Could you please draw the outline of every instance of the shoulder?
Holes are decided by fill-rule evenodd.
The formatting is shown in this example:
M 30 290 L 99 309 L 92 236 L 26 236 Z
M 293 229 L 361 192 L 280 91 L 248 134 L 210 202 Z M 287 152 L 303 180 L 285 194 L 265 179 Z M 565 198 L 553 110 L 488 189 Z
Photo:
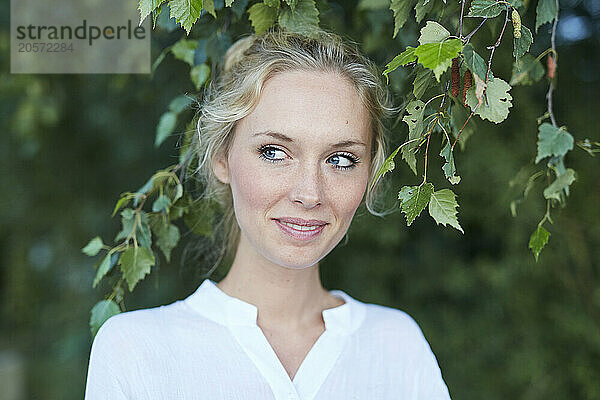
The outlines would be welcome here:
M 160 332 L 165 328 L 173 324 L 178 320 L 183 319 L 183 312 L 180 301 L 177 301 L 168 305 L 163 305 L 151 308 L 128 311 L 114 315 L 105 321 L 100 328 L 97 333 L 94 341 L 102 341 L 114 343 L 118 341 L 135 341 L 139 335 L 147 337 Z
M 415 319 L 405 311 L 398 309 L 365 302 L 367 313 L 362 330 L 366 344 L 377 351 L 378 358 L 382 364 L 397 367 L 403 365 L 414 374 L 414 381 L 418 388 L 419 398 L 436 399 L 449 399 L 448 390 L 442 377 L 440 369 L 435 355 L 421 328 Z
M 386 306 L 370 303 L 364 303 L 366 311 L 365 323 L 368 328 L 375 331 L 389 333 L 393 332 L 397 335 L 419 339 L 423 337 L 422 331 L 416 320 L 406 312 L 402 310 Z
M 367 342 L 383 346 L 389 354 L 400 352 L 405 355 L 412 354 L 416 356 L 431 353 L 431 348 L 420 326 L 414 318 L 408 313 L 400 309 L 369 303 L 364 303 L 365 307 L 365 318 L 359 330 L 360 337 Z

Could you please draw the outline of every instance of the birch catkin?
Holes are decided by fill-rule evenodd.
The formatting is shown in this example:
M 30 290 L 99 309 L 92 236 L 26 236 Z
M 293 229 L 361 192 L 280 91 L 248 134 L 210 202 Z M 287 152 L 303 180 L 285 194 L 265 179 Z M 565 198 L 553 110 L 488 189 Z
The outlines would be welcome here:
M 463 104 L 466 108 L 467 107 L 466 100 L 466 94 L 469 89 L 472 85 L 472 77 L 471 72 L 467 69 L 464 74 L 463 79 Z
M 459 67 L 458 58 L 454 58 L 452 61 L 451 77 L 452 85 L 452 96 L 456 98 L 459 95 L 460 91 L 460 74 Z
M 512 21 L 514 30 L 513 29 L 514 34 L 514 38 L 520 38 L 521 36 L 521 19 L 519 14 L 517 10 L 513 8 L 511 16 Z

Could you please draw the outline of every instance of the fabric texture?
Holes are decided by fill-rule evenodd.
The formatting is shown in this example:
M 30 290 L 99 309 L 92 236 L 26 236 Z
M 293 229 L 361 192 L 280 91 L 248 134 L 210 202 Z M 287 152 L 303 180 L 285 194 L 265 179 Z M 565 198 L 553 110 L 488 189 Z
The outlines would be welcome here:
M 435 356 L 417 323 L 406 313 L 397 309 L 359 301 L 340 290 L 330 290 L 331 294 L 345 300 L 345 304 L 322 311 L 325 330 L 314 344 L 291 380 L 257 323 L 257 307 L 225 293 L 211 279 L 205 279 L 195 292 L 185 299 L 167 305 L 122 313 L 109 318 L 102 326 L 94 339 L 91 349 L 84 400 L 249 400 L 341 400 L 358 399 L 446 400 L 450 397 Z

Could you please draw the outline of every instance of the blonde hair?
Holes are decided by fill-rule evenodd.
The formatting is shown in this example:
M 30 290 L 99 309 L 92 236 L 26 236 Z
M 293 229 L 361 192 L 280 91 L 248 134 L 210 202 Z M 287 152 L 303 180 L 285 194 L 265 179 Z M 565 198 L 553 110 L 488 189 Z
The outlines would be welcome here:
M 214 229 L 223 233 L 219 258 L 208 274 L 212 273 L 224 255 L 229 256 L 233 254 L 239 242 L 240 230 L 234 215 L 232 194 L 229 185 L 221 183 L 211 169 L 216 156 L 229 154 L 236 122 L 250 114 L 258 101 L 264 84 L 271 76 L 287 71 L 332 72 L 340 75 L 352 83 L 371 118 L 372 140 L 369 174 L 369 184 L 364 201 L 369 213 L 381 217 L 388 213 L 373 210 L 381 187 L 380 181 L 373 182 L 375 175 L 384 162 L 387 154 L 384 120 L 398 109 L 389 106 L 390 96 L 376 65 L 360 54 L 355 44 L 346 44 L 339 35 L 319 30 L 309 37 L 283 30 L 270 30 L 263 34 L 244 37 L 233 44 L 226 53 L 219 79 L 211 81 L 205 93 L 199 112 L 193 150 L 199 162 L 195 174 L 204 187 L 201 199 L 214 200 L 221 206 L 223 214 Z

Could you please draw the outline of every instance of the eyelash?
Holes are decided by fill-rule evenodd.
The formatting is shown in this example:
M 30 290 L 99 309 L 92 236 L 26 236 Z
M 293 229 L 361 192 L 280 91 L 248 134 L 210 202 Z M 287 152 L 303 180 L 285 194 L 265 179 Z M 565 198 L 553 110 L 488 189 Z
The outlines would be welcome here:
M 337 153 L 331 156 L 342 156 L 348 159 L 354 163 L 349 166 L 343 166 L 333 165 L 335 169 L 344 170 L 348 170 L 353 168 L 361 162 L 359 158 L 349 153 Z M 269 145 L 264 145 L 257 148 L 258 153 L 260 158 L 273 163 L 283 161 L 279 159 L 272 159 L 268 158 L 264 155 L 264 151 L 272 149 L 275 150 L 284 151 L 277 147 Z

